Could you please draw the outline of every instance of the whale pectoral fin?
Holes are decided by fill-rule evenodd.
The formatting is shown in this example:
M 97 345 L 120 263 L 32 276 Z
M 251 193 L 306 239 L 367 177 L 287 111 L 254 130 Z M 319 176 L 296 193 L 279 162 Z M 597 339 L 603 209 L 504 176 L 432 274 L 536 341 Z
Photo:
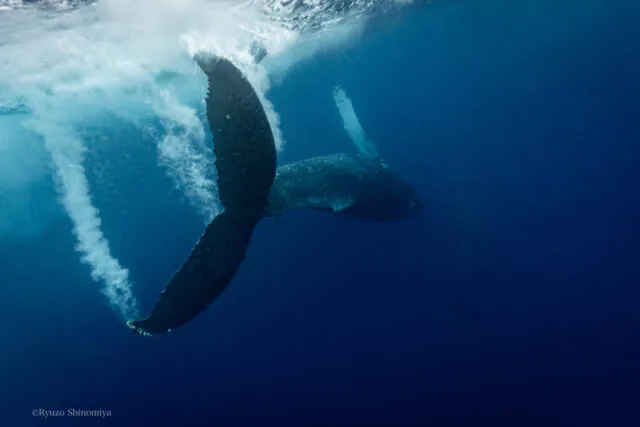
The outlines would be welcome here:
M 342 119 L 344 128 L 347 132 L 359 154 L 364 158 L 371 159 L 379 159 L 380 156 L 376 147 L 373 143 L 366 138 L 365 132 L 360 123 L 351 101 L 347 96 L 343 88 L 336 86 L 333 92 L 334 102 Z
M 153 335 L 169 331 L 189 321 L 201 312 L 220 295 L 231 281 L 244 257 L 254 228 L 260 217 L 256 215 L 252 216 L 238 216 L 225 211 L 214 219 L 192 251 L 188 259 L 173 277 L 157 301 L 149 317 L 143 320 L 129 321 L 128 325 L 133 331 L 143 335 Z

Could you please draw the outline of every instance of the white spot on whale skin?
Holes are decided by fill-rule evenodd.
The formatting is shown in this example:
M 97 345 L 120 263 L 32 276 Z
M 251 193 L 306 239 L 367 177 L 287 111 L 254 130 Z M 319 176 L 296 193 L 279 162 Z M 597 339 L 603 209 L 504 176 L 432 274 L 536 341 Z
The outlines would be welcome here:
M 354 201 L 352 198 L 348 197 L 340 199 L 339 199 L 335 201 L 331 204 L 331 208 L 332 208 L 334 212 L 339 212 L 353 205 Z

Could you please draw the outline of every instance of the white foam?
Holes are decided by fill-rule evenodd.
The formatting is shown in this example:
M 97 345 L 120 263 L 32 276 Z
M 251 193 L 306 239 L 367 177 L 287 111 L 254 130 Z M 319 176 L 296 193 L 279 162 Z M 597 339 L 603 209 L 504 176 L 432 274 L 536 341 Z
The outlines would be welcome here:
M 163 90 L 162 97 L 165 102 L 154 106 L 154 111 L 161 120 L 165 129 L 165 133 L 158 141 L 158 152 L 160 164 L 166 167 L 177 188 L 183 191 L 190 202 L 204 219 L 205 224 L 209 224 L 221 210 L 217 194 L 217 187 L 215 181 L 215 166 L 213 153 L 205 141 L 205 129 L 197 114 L 196 110 L 183 105 L 176 101 L 171 93 Z

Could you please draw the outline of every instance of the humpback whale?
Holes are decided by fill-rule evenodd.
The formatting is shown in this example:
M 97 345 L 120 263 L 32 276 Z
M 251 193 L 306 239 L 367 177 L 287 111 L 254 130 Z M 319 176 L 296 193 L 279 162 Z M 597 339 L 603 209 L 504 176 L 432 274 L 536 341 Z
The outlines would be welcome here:
M 384 222 L 412 216 L 420 212 L 424 206 L 419 197 L 411 186 L 400 179 L 381 158 L 374 144 L 363 139 L 353 141 L 358 154 L 341 153 L 310 158 L 282 166 L 277 169 L 274 183 L 271 189 L 266 216 L 273 216 L 296 210 L 315 210 L 329 212 L 342 216 Z M 256 64 L 260 63 L 268 54 L 266 48 L 257 41 L 253 41 L 250 52 Z M 334 90 L 334 97 L 338 94 L 346 99 L 344 91 L 338 87 Z M 355 112 L 351 111 L 356 121 Z
M 266 115 L 258 97 L 248 80 L 229 60 L 199 53 L 193 58 L 206 74 L 209 84 L 206 105 L 207 118 L 214 137 L 219 197 L 224 209 L 208 226 L 185 263 L 172 278 L 146 319 L 127 321 L 128 326 L 135 332 L 144 335 L 152 335 L 167 332 L 186 323 L 201 312 L 220 295 L 231 281 L 243 259 L 255 227 L 262 217 L 280 215 L 291 211 L 307 209 L 329 212 L 342 216 L 379 221 L 390 221 L 415 215 L 421 210 L 423 205 L 413 188 L 396 176 L 371 147 L 356 144 L 359 154 L 337 154 L 310 158 L 276 168 L 276 151 L 273 137 Z
M 420 212 L 424 205 L 415 191 L 410 185 L 404 182 L 379 158 L 369 158 L 360 154 L 353 155 L 343 153 L 310 158 L 282 166 L 277 170 L 275 179 L 270 192 L 266 215 L 273 216 L 296 210 L 315 210 L 328 212 L 347 217 L 385 222 L 413 216 Z

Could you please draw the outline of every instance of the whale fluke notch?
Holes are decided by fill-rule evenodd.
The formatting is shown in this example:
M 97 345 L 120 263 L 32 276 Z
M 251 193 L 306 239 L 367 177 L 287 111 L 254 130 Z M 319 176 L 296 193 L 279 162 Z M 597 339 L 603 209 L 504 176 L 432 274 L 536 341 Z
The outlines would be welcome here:
M 231 281 L 243 259 L 254 229 L 264 213 L 275 174 L 276 164 L 276 152 L 274 140 L 265 112 L 256 93 L 242 72 L 228 60 L 199 52 L 194 59 L 208 77 L 209 84 L 206 102 L 207 117 L 214 139 L 219 197 L 224 209 L 209 225 L 185 263 L 175 275 L 160 296 L 148 319 L 129 321 L 128 325 L 133 331 L 143 335 L 152 335 L 167 332 L 186 323 L 201 312 L 220 295 Z

